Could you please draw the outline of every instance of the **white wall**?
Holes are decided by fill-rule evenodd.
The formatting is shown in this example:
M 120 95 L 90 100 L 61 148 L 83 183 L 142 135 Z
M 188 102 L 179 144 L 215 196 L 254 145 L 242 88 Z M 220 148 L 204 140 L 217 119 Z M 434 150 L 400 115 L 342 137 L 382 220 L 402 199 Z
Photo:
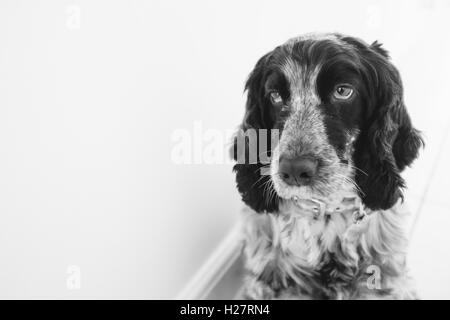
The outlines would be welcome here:
M 363 1 L 105 1 L 0 1 L 0 298 L 174 298 L 232 226 L 240 208 L 230 164 L 210 165 L 202 164 L 176 165 L 171 156 L 173 145 L 172 134 L 181 128 L 193 133 L 194 123 L 199 120 L 204 129 L 228 130 L 236 127 L 243 115 L 244 98 L 242 91 L 246 76 L 261 55 L 294 35 L 312 31 L 337 31 L 361 37 L 369 41 L 378 39 L 385 43 L 403 74 L 410 108 L 419 128 L 430 127 L 433 119 L 425 116 L 421 102 L 433 95 L 435 87 L 430 81 L 436 71 L 443 73 L 449 69 L 434 70 L 428 63 L 429 59 L 444 60 L 448 58 L 448 41 L 443 40 L 449 8 L 446 1 Z M 81 289 L 67 289 L 67 267 L 76 265 L 81 272 Z M 418 174 L 411 174 L 417 195 L 421 194 L 422 180 Z M 449 117 L 436 120 L 444 123 Z

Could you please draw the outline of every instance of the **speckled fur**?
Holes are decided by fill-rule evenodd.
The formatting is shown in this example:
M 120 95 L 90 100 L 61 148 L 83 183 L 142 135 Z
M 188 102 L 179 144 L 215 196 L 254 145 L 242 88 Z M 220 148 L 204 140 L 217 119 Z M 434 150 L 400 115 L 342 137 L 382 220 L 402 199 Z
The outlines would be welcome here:
M 284 124 L 283 133 L 272 158 L 271 169 L 271 176 L 274 188 L 279 196 L 283 198 L 289 198 L 299 194 L 320 197 L 328 197 L 335 193 L 340 187 L 343 177 L 351 178 L 351 166 L 343 166 L 335 150 L 328 140 L 324 123 L 324 116 L 316 106 L 322 102 L 316 91 L 317 76 L 321 66 L 316 64 L 313 69 L 300 65 L 288 57 L 280 67 L 288 80 L 289 78 L 291 96 L 290 98 L 291 114 Z M 280 154 L 292 158 L 303 156 L 322 159 L 322 165 L 311 186 L 293 187 L 284 183 L 278 173 Z M 355 138 L 355 133 L 349 132 L 347 136 L 348 142 Z M 351 154 L 348 154 L 347 160 L 351 162 Z M 330 36 L 328 39 L 336 39 Z
M 248 273 L 245 288 L 245 297 L 251 299 L 415 299 L 416 295 L 413 282 L 408 274 L 406 263 L 407 241 L 405 228 L 408 211 L 400 201 L 392 209 L 372 212 L 356 225 L 349 214 L 335 213 L 328 218 L 315 219 L 311 216 L 303 213 L 290 201 L 283 203 L 279 215 L 260 215 L 247 208 L 244 213 L 244 221 L 246 241 L 245 252 Z M 380 269 L 380 287 L 370 287 L 373 266 Z

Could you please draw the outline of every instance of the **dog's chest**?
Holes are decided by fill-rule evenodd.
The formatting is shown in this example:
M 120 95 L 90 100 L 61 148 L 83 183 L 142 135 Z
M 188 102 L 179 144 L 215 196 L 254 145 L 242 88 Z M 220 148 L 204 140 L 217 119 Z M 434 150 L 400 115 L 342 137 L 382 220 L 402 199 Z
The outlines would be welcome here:
M 409 286 L 402 283 L 407 277 L 405 262 L 405 250 L 407 243 L 402 227 L 406 212 L 396 207 L 386 211 L 373 212 L 356 221 L 352 211 L 336 212 L 318 216 L 299 211 L 293 206 L 288 205 L 279 215 L 268 214 L 262 215 L 249 211 L 245 223 L 245 245 L 246 267 L 251 276 L 247 287 L 255 292 L 249 296 L 258 298 L 291 297 L 326 298 L 336 299 L 376 295 L 385 296 L 392 293 L 396 297 L 411 294 L 398 289 Z M 382 282 L 382 289 L 377 291 L 368 290 L 367 282 L 370 275 L 367 271 L 374 266 L 380 269 L 383 275 Z
M 287 257 L 292 257 L 296 264 L 300 265 L 305 268 L 318 269 L 325 263 L 326 255 L 341 255 L 356 251 L 361 226 L 356 224 L 353 220 L 353 212 L 335 212 L 324 214 L 317 216 L 305 213 L 292 206 L 283 213 L 277 216 L 270 216 L 269 218 L 272 230 L 272 246 L 273 250 L 277 250 Z
M 275 292 L 293 285 L 306 289 L 308 295 L 320 294 L 325 296 L 327 290 L 336 285 L 340 286 L 350 282 L 360 261 L 359 251 L 361 230 L 365 228 L 366 220 L 355 223 L 352 212 L 334 212 L 317 216 L 313 214 L 303 212 L 295 206 L 285 206 L 283 213 L 276 215 L 254 215 L 246 225 L 247 229 L 246 248 L 247 268 L 263 282 L 269 284 Z M 313 293 L 319 289 L 320 293 Z

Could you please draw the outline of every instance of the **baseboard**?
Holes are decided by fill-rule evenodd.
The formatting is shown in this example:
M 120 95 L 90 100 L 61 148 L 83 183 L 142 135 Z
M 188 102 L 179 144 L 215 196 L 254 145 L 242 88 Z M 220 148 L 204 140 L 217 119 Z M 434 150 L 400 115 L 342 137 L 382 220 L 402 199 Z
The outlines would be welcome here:
M 241 255 L 243 243 L 241 229 L 241 225 L 237 223 L 210 256 L 195 275 L 192 278 L 178 295 L 175 299 L 184 300 L 184 299 L 188 300 L 207 299 L 211 292 L 236 262 Z

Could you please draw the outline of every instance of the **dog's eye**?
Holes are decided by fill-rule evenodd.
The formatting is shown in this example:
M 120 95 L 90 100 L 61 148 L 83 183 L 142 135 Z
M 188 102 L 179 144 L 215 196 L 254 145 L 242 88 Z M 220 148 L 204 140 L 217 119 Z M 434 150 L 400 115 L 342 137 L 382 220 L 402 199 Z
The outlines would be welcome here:
M 283 104 L 283 99 L 279 93 L 280 92 L 274 91 L 273 90 L 270 94 L 270 98 L 271 102 L 274 106 L 282 106 Z
M 350 98 L 353 94 L 354 91 L 352 87 L 348 85 L 340 85 L 338 86 L 337 86 L 333 94 L 333 97 L 340 100 L 346 100 Z

